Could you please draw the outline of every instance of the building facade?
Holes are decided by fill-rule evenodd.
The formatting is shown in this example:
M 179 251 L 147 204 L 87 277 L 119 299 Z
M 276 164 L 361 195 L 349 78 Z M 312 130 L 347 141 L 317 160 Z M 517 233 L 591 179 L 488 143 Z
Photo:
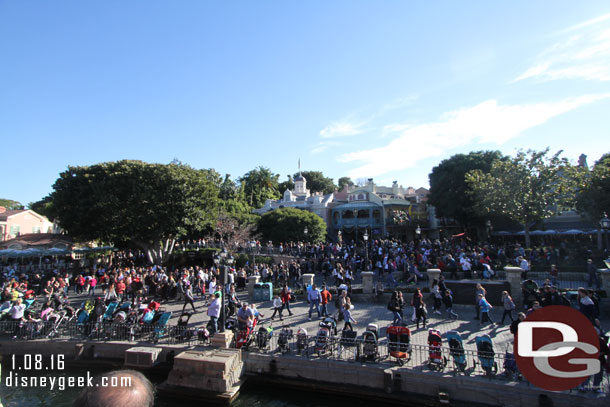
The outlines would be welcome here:
M 18 210 L 8 210 L 4 207 L 0 207 L 0 241 L 5 241 L 25 234 L 48 233 L 58 233 L 54 224 L 45 217 L 31 210 L 22 209 Z

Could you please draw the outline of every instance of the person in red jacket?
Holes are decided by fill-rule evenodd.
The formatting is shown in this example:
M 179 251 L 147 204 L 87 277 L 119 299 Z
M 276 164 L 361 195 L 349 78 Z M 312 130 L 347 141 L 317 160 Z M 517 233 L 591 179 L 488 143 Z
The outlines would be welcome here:
M 324 317 L 328 317 L 329 316 L 327 307 L 330 300 L 331 302 L 332 298 L 332 295 L 327 289 L 325 284 L 323 284 L 322 287 L 321 294 L 320 292 L 321 298 L 321 312 Z
M 282 308 L 280 312 L 282 312 L 285 307 L 288 311 L 290 316 L 294 315 L 293 314 L 290 309 L 290 301 L 292 294 L 290 289 L 287 284 L 284 284 L 284 285 L 280 293 L 280 297 L 282 302 Z

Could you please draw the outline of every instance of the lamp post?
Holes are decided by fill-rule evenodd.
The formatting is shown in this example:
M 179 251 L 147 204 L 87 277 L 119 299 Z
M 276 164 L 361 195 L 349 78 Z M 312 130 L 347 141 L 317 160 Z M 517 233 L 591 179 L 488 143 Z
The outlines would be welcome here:
M 216 265 L 222 266 L 221 277 L 222 284 L 221 301 L 221 306 L 220 323 L 219 332 L 224 332 L 226 323 L 226 307 L 227 285 L 228 280 L 227 276 L 229 267 L 231 267 L 234 261 L 234 257 L 228 254 L 224 247 L 220 254 L 220 258 L 215 257 L 214 261 Z
M 368 240 L 369 236 L 367 231 L 365 230 L 363 237 L 365 244 L 365 250 L 366 260 L 365 267 L 367 267 L 368 267 Z M 364 271 L 367 271 L 367 269 L 365 268 Z
M 415 230 L 415 232 L 417 239 L 419 239 L 421 234 L 421 229 L 419 225 L 418 224 Z
M 342 232 L 340 229 L 337 233 L 338 237 L 338 242 L 341 243 L 342 241 Z
M 604 231 L 605 239 L 605 246 L 606 252 L 609 248 L 608 241 L 608 230 L 610 227 L 610 220 L 607 215 L 605 211 L 602 218 L 600 221 L 600 225 L 603 231 Z

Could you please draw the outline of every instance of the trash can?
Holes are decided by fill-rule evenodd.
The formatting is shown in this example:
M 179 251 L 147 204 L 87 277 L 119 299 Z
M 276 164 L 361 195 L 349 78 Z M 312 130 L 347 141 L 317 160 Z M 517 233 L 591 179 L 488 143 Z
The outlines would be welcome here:
M 261 297 L 260 301 L 271 301 L 273 298 L 273 284 L 271 283 L 263 283 L 261 289 Z
M 253 292 L 253 302 L 258 302 L 262 301 L 261 298 L 263 293 L 262 290 L 262 284 L 258 283 L 254 285 Z

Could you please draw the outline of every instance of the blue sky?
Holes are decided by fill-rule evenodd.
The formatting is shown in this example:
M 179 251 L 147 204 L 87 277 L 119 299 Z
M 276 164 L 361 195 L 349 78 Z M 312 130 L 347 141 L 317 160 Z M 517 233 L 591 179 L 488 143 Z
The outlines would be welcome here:
M 498 149 L 510 155 L 520 148 L 563 150 L 572 161 L 585 152 L 591 164 L 608 150 L 610 129 L 610 4 L 597 1 L 426 2 L 394 1 L 221 2 L 189 1 L 60 1 L 46 2 L 0 1 L 0 171 L 0 197 L 28 203 L 48 195 L 58 174 L 69 166 L 125 159 L 167 163 L 176 158 L 197 168 L 211 168 L 235 178 L 262 164 L 282 176 L 295 172 L 300 157 L 303 170 L 320 170 L 334 179 L 347 175 L 354 179 L 372 177 L 382 185 L 396 180 L 404 186 L 427 186 L 430 169 L 446 157 L 475 150 Z

